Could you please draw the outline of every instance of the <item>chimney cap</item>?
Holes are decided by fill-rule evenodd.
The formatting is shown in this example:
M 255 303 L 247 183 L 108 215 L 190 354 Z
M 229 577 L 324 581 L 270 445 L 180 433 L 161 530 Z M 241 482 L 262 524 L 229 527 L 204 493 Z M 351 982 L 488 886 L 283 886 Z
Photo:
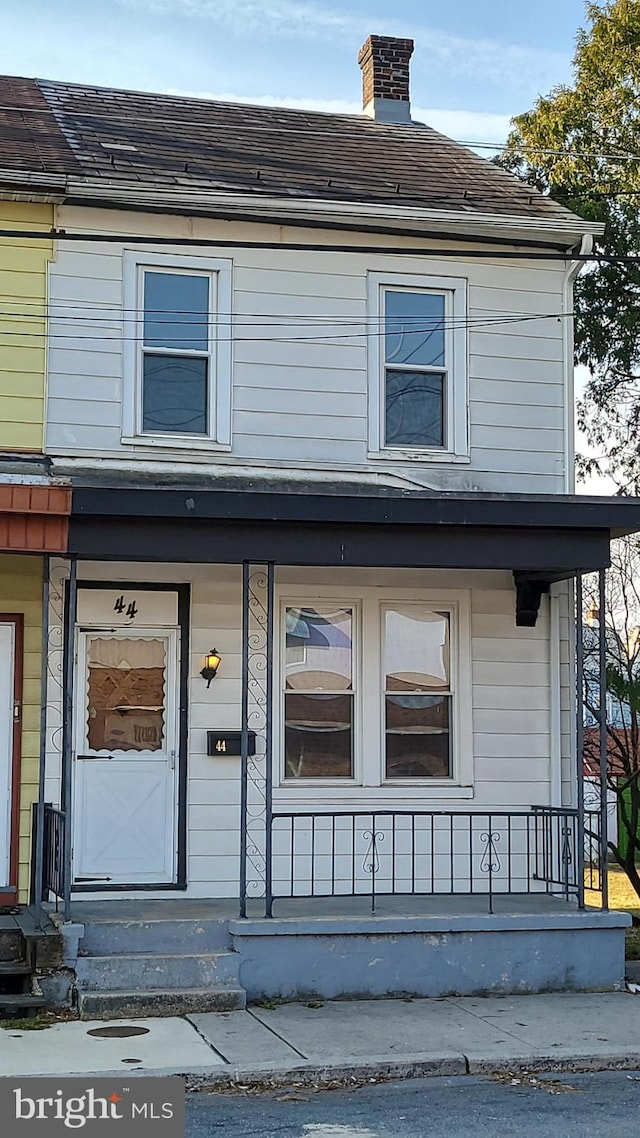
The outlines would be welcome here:
M 360 49 L 358 56 L 358 61 L 361 65 L 369 53 L 376 51 L 396 51 L 400 53 L 406 53 L 410 59 L 413 53 L 415 44 L 413 39 L 385 36 L 374 34 L 370 34 Z
M 357 56 L 363 77 L 363 113 L 377 120 L 386 122 L 411 123 L 409 86 L 410 82 L 410 61 L 414 48 L 413 39 L 376 35 L 369 35 Z

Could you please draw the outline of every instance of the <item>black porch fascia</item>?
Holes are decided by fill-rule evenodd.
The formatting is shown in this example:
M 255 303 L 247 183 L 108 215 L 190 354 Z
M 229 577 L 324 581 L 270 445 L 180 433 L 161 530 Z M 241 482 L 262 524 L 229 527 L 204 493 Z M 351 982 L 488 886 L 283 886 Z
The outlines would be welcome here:
M 608 566 L 611 538 L 640 529 L 640 499 L 601 498 L 573 495 L 460 495 L 423 492 L 364 492 L 333 484 L 331 492 L 291 485 L 290 490 L 212 489 L 169 486 L 152 488 L 128 485 L 74 486 L 69 551 L 80 558 L 95 559 L 238 564 L 242 562 L 351 567 L 507 569 L 514 571 L 523 620 L 529 620 L 548 584 Z

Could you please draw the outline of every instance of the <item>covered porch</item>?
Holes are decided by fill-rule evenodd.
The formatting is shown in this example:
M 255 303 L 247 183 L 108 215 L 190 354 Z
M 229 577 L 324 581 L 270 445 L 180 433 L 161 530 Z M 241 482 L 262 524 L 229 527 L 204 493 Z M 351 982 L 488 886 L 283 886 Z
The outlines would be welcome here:
M 88 487 L 75 490 L 70 559 L 62 568 L 60 772 L 58 798 L 41 803 L 35 901 L 59 909 L 64 924 L 103 924 L 111 906 L 153 907 L 158 916 L 145 922 L 144 942 L 174 921 L 173 911 L 208 905 L 224 925 L 225 948 L 239 956 L 247 994 L 304 990 L 311 950 L 327 962 L 326 976 L 316 968 L 315 991 L 328 993 L 337 959 L 376 959 L 375 944 L 383 937 L 386 975 L 387 993 L 398 962 L 411 982 L 398 989 L 436 995 L 441 960 L 451 986 L 459 952 L 473 962 L 465 990 L 493 989 L 489 961 L 500 962 L 503 990 L 572 986 L 569 963 L 584 960 L 573 972 L 576 986 L 609 986 L 622 978 L 625 917 L 607 913 L 606 876 L 600 874 L 602 912 L 584 908 L 585 828 L 599 847 L 595 874 L 606 861 L 606 812 L 585 822 L 581 774 L 582 724 L 581 577 L 597 570 L 602 590 L 611 536 L 640 527 L 639 507 L 633 501 L 554 497 L 356 493 L 349 495 Z M 176 761 L 175 876 L 170 883 L 80 880 L 74 872 L 72 826 L 78 753 L 73 704 L 77 675 L 78 595 L 87 580 L 100 593 L 109 580 L 119 591 L 129 578 L 151 591 L 159 578 L 193 593 L 186 628 L 193 640 L 200 634 L 194 616 L 221 565 L 237 593 L 237 684 L 230 698 L 234 723 L 199 717 L 191 707 L 202 690 L 200 649 L 217 648 L 215 628 L 182 658 L 180 713 L 183 725 Z M 469 717 L 479 715 L 470 734 L 456 726 L 457 756 L 449 778 L 379 779 L 353 778 L 294 782 L 282 768 L 282 606 L 295 591 L 290 582 L 308 582 L 308 598 L 323 597 L 318 581 L 324 573 L 333 600 L 353 596 L 356 580 L 367 604 L 395 598 L 433 596 L 431 611 L 444 612 L 446 591 L 466 582 L 470 612 L 480 615 L 470 644 L 483 640 L 483 601 L 494 590 L 512 609 L 500 612 L 500 627 L 519 651 L 476 677 L 473 650 L 469 648 Z M 527 802 L 518 733 L 537 730 L 509 701 L 487 706 L 485 673 L 495 674 L 494 689 L 509 667 L 522 669 L 522 693 L 533 683 L 549 691 L 549 702 L 529 704 L 546 733 L 548 751 L 537 767 L 546 771 Z M 216 826 L 194 833 L 191 818 L 203 778 L 232 760 L 227 803 L 227 879 L 197 879 L 190 867 L 220 839 Z M 494 714 L 503 724 L 514 723 L 508 781 L 481 785 L 482 727 Z M 535 978 L 526 962 L 532 951 L 547 959 Z M 536 629 L 536 641 L 519 636 L 518 630 Z M 432 963 L 415 968 L 414 950 Z M 281 975 L 269 960 L 289 961 Z

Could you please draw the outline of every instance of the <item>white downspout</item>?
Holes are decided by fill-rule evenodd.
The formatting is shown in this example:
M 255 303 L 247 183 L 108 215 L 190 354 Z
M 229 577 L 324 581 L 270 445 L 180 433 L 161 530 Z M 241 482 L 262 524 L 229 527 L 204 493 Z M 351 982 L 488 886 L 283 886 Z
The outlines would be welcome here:
M 564 396 L 564 493 L 575 493 L 575 393 L 574 370 L 574 316 L 564 316 L 563 322 Z M 564 275 L 562 295 L 562 312 L 573 313 L 573 284 L 584 264 L 581 259 L 569 262 Z M 579 252 L 580 257 L 589 256 L 593 249 L 594 239 L 593 234 L 583 234 Z
M 570 582 L 568 588 L 561 584 L 552 584 L 550 589 L 549 608 L 550 666 L 550 805 L 557 807 L 563 806 L 562 753 L 562 678 L 561 612 L 566 597 L 565 613 L 569 618 L 568 642 L 569 660 L 575 658 L 575 632 L 570 615 L 573 610 L 574 590 Z M 574 370 L 574 316 L 568 316 L 563 319 L 564 399 L 564 493 L 575 493 L 575 393 Z M 573 285 L 584 264 L 581 259 L 569 262 L 564 275 L 562 297 L 562 312 L 573 313 Z M 572 759 L 574 754 L 576 732 L 574 700 L 570 696 L 568 703 L 570 710 L 570 731 Z M 580 257 L 586 257 L 592 252 L 594 241 L 593 234 L 583 234 L 579 252 Z M 575 796 L 575 788 L 572 788 L 571 801 Z M 571 772 L 577 768 L 572 760 Z

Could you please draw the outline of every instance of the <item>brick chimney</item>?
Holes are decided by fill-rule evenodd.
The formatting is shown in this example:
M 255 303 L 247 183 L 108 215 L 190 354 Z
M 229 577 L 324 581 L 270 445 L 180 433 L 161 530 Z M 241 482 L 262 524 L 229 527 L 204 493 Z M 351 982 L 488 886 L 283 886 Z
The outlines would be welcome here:
M 376 120 L 386 122 L 411 123 L 409 84 L 410 86 L 410 61 L 414 48 L 414 40 L 372 35 L 366 41 L 359 53 L 358 59 L 363 75 L 363 113 Z

